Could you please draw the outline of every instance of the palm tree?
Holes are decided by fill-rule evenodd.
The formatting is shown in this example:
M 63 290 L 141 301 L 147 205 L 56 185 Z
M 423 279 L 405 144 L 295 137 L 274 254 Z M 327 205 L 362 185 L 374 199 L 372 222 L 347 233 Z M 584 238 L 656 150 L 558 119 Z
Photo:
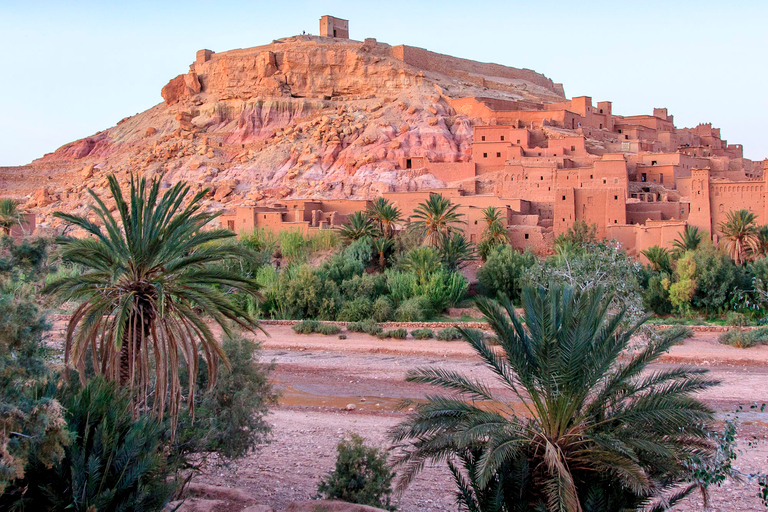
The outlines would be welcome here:
M 641 254 L 647 258 L 653 270 L 657 272 L 666 272 L 671 274 L 672 269 L 670 252 L 668 250 L 659 246 L 652 246 L 645 250 L 641 251 Z
M 437 248 L 443 264 L 448 270 L 455 271 L 464 267 L 470 262 L 476 259 L 474 255 L 475 250 L 474 245 L 467 241 L 463 234 L 459 232 L 454 233 L 441 239 Z
M 381 232 L 387 239 L 392 238 L 395 224 L 402 220 L 401 210 L 392 204 L 386 198 L 380 197 L 375 199 L 368 211 L 368 216 L 378 223 Z
M 509 236 L 505 227 L 502 221 L 502 210 L 494 206 L 490 206 L 482 210 L 483 215 L 486 226 L 484 228 L 480 243 L 478 245 L 478 251 L 482 259 L 486 260 L 492 249 L 497 246 L 505 243 L 509 243 Z
M 432 247 L 418 247 L 408 252 L 400 261 L 399 265 L 403 271 L 410 272 L 416 275 L 420 284 L 425 283 L 431 274 L 435 272 L 441 268 L 441 260 L 439 255 Z
M 719 224 L 719 228 L 726 243 L 726 248 L 730 257 L 735 261 L 736 265 L 741 265 L 745 260 L 748 253 L 757 249 L 759 240 L 758 237 L 758 230 L 755 224 L 756 215 L 745 209 L 739 209 L 741 210 L 731 211 L 727 214 L 726 221 Z
M 10 235 L 12 229 L 15 224 L 21 226 L 24 221 L 24 215 L 18 206 L 18 202 L 9 198 L 0 199 L 0 228 L 6 235 Z
M 678 239 L 674 240 L 672 243 L 675 255 L 678 256 L 688 251 L 696 250 L 703 239 L 698 227 L 690 225 L 686 225 L 683 231 L 679 235 Z
M 391 432 L 392 439 L 401 445 L 399 489 L 403 489 L 427 461 L 451 461 L 464 501 L 474 503 L 490 499 L 499 507 L 467 507 L 475 510 L 580 512 L 590 510 L 634 510 L 644 502 L 686 481 L 691 474 L 685 463 L 694 456 L 711 454 L 712 446 L 708 439 L 713 412 L 693 395 L 716 384 L 705 376 L 706 370 L 690 367 L 647 370 L 649 365 L 680 339 L 681 332 L 665 334 L 638 352 L 627 352 L 628 344 L 642 322 L 624 330 L 624 310 L 608 315 L 611 299 L 601 288 L 579 293 L 570 288 L 526 288 L 523 292 L 524 315 L 520 319 L 513 304 L 505 298 L 498 302 L 482 297 L 476 302 L 495 333 L 501 352 L 487 343 L 481 331 L 461 329 L 463 335 L 504 390 L 505 399 L 499 398 L 486 383 L 444 368 L 425 368 L 409 371 L 407 381 L 439 386 L 449 394 L 431 396 Z
M 217 215 L 203 212 L 201 201 L 207 189 L 189 197 L 190 186 L 179 182 L 160 196 L 160 180 L 154 179 L 149 187 L 145 178 L 131 177 L 129 203 L 125 200 L 115 176 L 109 175 L 108 182 L 118 215 L 117 219 L 97 194 L 88 190 L 96 204 L 90 209 L 100 222 L 96 223 L 84 217 L 58 212 L 54 215 L 80 228 L 90 236 L 80 238 L 60 237 L 62 260 L 81 266 L 83 273 L 62 278 L 46 286 L 45 292 L 57 294 L 61 300 L 79 302 L 70 319 L 65 338 L 65 363 L 73 365 L 84 381 L 86 364 L 92 361 L 95 372 L 131 390 L 137 410 L 153 410 L 161 419 L 167 408 L 173 432 L 182 399 L 179 378 L 180 355 L 189 370 L 189 406 L 192 410 L 200 351 L 207 364 L 209 386 L 215 385 L 219 360 L 228 363 L 220 345 L 204 318 L 212 318 L 228 336 L 231 322 L 250 331 L 258 328 L 258 323 L 230 299 L 225 291 L 236 290 L 256 299 L 259 290 L 256 282 L 224 268 L 222 263 L 254 255 L 240 245 L 216 243 L 234 236 L 231 231 L 221 229 L 203 230 Z
M 460 219 L 464 215 L 458 212 L 458 205 L 451 203 L 451 201 L 440 194 L 435 193 L 431 193 L 428 199 L 416 207 L 412 216 L 416 220 L 412 223 L 413 228 L 421 232 L 424 237 L 424 243 L 428 245 L 434 246 L 438 245 L 441 238 L 449 236 L 451 233 L 462 230 L 457 226 L 465 222 Z
M 378 235 L 378 231 L 373 221 L 362 211 L 357 211 L 347 216 L 347 223 L 343 225 L 339 228 L 340 234 L 343 239 L 349 242 L 355 241 L 365 237 L 374 237 Z
M 386 256 L 389 251 L 394 247 L 394 243 L 391 239 L 383 238 L 376 238 L 373 243 L 373 248 L 374 252 L 378 255 L 378 263 L 380 268 L 382 269 L 386 267 Z
M 754 253 L 755 257 L 763 257 L 768 256 L 768 225 L 763 225 L 758 227 L 757 240 L 757 245 L 756 249 Z

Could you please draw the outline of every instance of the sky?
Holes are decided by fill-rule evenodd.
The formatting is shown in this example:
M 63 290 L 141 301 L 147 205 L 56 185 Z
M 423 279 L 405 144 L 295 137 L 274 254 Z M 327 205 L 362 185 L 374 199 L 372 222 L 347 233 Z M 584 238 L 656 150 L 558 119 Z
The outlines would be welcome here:
M 93 134 L 161 102 L 160 89 L 172 78 L 186 71 L 200 48 L 222 51 L 259 45 L 306 31 L 317 35 L 319 17 L 328 14 L 350 20 L 350 38 L 361 41 L 368 36 L 393 45 L 405 44 L 459 57 L 535 70 L 564 85 L 567 97 L 590 95 L 594 101 L 612 101 L 615 115 L 651 114 L 654 107 L 667 107 L 679 128 L 711 121 L 730 143 L 743 143 L 746 157 L 758 160 L 768 157 L 766 122 L 768 115 L 768 56 L 768 0 L 717 1 L 703 0 L 630 1 L 452 1 L 259 1 L 156 1 L 0 0 L 0 162 L 0 166 L 23 165 L 69 142 Z

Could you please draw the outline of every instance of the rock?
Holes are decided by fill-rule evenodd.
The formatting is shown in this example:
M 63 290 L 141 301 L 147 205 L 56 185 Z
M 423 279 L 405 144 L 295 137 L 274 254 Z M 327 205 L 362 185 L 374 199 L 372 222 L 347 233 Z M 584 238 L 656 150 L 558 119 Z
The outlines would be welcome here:
M 155 135 L 157 132 L 156 128 L 152 127 L 148 127 L 145 132 L 145 137 L 149 137 Z
M 189 164 L 189 169 L 193 171 L 198 169 L 201 165 L 200 161 L 194 160 Z
M 83 180 L 86 180 L 93 176 L 94 168 L 94 164 L 89 164 L 91 165 L 85 166 L 81 172 L 81 176 Z
M 199 497 L 211 498 L 229 501 L 244 502 L 253 502 L 253 497 L 242 489 L 219 486 L 193 482 L 188 485 L 186 489 L 187 494 L 192 496 Z
M 352 411 L 356 410 L 356 405 L 352 403 L 346 405 L 345 410 L 350 411 Z
M 291 503 L 285 510 L 285 512 L 385 512 L 383 509 L 362 505 L 333 500 L 311 500 L 309 501 L 304 501 Z
M 53 202 L 46 187 L 41 188 L 34 192 L 33 201 L 37 207 L 43 207 L 48 205 Z
M 217 188 L 213 198 L 216 201 L 220 201 L 231 194 L 233 191 L 232 187 L 225 186 Z

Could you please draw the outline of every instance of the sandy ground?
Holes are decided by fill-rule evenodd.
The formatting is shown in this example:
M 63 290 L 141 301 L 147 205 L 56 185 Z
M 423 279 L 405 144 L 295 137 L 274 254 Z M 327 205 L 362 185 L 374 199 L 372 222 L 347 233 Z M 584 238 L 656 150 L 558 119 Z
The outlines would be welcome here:
M 283 508 L 290 502 L 314 497 L 319 478 L 334 467 L 336 443 L 348 432 L 357 432 L 379 446 L 388 447 L 386 431 L 403 419 L 405 412 L 398 410 L 404 399 L 422 400 L 429 387 L 404 383 L 403 378 L 408 369 L 426 365 L 440 366 L 469 373 L 489 383 L 494 381 L 466 344 L 458 342 L 380 340 L 363 334 L 348 334 L 345 341 L 335 336 L 297 335 L 287 326 L 268 326 L 269 338 L 263 337 L 263 360 L 275 362 L 273 377 L 282 394 L 281 403 L 270 413 L 268 420 L 273 426 L 272 440 L 250 456 L 233 463 L 212 465 L 207 473 L 198 478 L 200 482 L 243 489 L 257 503 Z M 767 413 L 750 412 L 749 405 L 768 402 L 768 347 L 736 349 L 718 344 L 715 334 L 698 333 L 696 337 L 673 349 L 657 367 L 681 363 L 709 367 L 712 376 L 722 381 L 722 385 L 703 394 L 702 398 L 718 411 L 720 418 L 731 417 L 740 405 L 747 411 L 739 413 L 741 443 L 743 447 L 736 466 L 744 473 L 768 471 Z M 421 511 L 455 510 L 453 483 L 445 465 L 427 468 L 399 499 L 400 511 Z M 760 511 L 756 482 L 729 482 L 712 492 L 713 511 Z M 701 499 L 696 495 L 674 509 L 687 512 L 702 510 Z M 746 448 L 747 440 L 758 440 L 757 448 Z M 345 411 L 346 404 L 355 404 L 355 411 Z

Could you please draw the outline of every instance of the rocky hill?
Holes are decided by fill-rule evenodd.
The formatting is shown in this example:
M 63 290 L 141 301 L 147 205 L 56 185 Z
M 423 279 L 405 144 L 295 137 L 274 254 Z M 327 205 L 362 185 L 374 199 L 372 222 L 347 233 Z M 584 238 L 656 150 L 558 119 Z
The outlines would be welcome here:
M 399 157 L 426 155 L 432 162 L 468 160 L 474 120 L 456 113 L 450 106 L 451 99 L 476 96 L 523 102 L 561 101 L 564 97 L 562 86 L 535 72 L 450 57 L 407 46 L 391 46 L 369 39 L 364 42 L 309 36 L 298 36 L 277 40 L 268 45 L 219 53 L 201 50 L 187 73 L 175 77 L 162 90 L 163 102 L 104 131 L 66 145 L 24 167 L 0 168 L 0 190 L 16 197 L 41 216 L 42 226 L 56 227 L 49 214 L 56 209 L 83 213 L 86 187 L 105 193 L 106 175 L 112 172 L 124 181 L 131 171 L 150 176 L 162 175 L 167 184 L 186 179 L 197 188 L 211 188 L 210 205 L 215 208 L 272 203 L 287 197 L 366 198 L 391 190 L 416 190 L 444 185 L 423 171 L 399 168 Z

